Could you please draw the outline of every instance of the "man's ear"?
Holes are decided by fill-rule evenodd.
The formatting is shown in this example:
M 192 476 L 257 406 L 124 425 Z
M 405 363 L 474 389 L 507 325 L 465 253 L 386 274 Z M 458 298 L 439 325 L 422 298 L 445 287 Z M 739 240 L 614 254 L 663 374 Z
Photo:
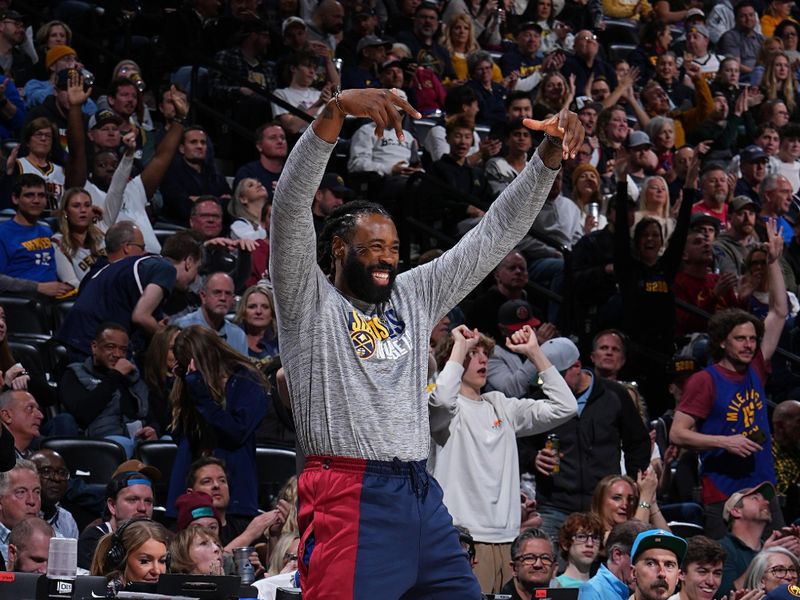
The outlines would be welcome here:
M 346 252 L 346 243 L 343 238 L 338 236 L 334 236 L 332 240 L 332 246 L 331 248 L 332 254 L 335 260 L 343 260 Z

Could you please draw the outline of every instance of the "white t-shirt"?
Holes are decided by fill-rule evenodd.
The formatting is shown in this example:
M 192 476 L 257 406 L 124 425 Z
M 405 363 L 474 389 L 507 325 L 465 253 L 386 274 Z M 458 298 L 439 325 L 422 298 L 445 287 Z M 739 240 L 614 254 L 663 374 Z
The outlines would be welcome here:
M 296 88 L 288 87 L 275 90 L 274 94 L 292 105 L 303 110 L 307 109 L 316 103 L 320 96 L 320 91 L 313 88 Z M 282 114 L 286 114 L 288 111 L 272 102 L 272 111 L 273 117 L 277 117 Z M 320 109 L 324 108 L 321 105 Z
M 54 248 L 57 273 L 59 281 L 70 284 L 77 289 L 83 278 L 95 263 L 98 257 L 92 255 L 90 249 L 86 248 L 79 248 L 73 257 L 68 257 L 61 249 L 60 242 L 63 238 L 62 233 L 57 233 L 52 236 L 54 243 Z
M 43 168 L 40 168 L 31 162 L 26 156 L 16 160 L 19 173 L 30 173 L 38 175 L 44 179 L 46 184 L 46 191 L 48 199 L 47 211 L 54 213 L 57 211 L 60 200 L 64 190 L 65 176 L 63 167 L 48 161 L 47 165 Z

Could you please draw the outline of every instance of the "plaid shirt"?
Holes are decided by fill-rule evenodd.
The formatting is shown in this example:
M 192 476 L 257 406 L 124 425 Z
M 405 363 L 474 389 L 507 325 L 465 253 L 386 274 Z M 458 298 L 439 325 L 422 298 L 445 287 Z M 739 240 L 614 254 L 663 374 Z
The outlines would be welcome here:
M 251 64 L 242 53 L 240 48 L 221 50 L 215 55 L 214 60 L 223 67 L 223 71 L 210 70 L 209 83 L 212 97 L 217 101 L 228 102 L 237 100 L 240 96 L 241 80 L 246 80 L 265 90 L 272 91 L 277 87 L 274 66 L 272 62 L 266 61 L 260 61 L 255 65 Z

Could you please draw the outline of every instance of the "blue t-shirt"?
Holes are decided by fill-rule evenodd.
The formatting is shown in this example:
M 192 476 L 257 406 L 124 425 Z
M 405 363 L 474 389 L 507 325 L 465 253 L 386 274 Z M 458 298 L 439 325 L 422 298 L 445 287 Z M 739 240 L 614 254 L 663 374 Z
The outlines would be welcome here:
M 51 238 L 53 233 L 49 226 L 43 223 L 38 223 L 32 226 L 21 225 L 12 219 L 0 224 L 0 273 L 16 278 L 25 279 L 40 282 L 48 282 L 57 281 L 57 275 L 54 250 Z

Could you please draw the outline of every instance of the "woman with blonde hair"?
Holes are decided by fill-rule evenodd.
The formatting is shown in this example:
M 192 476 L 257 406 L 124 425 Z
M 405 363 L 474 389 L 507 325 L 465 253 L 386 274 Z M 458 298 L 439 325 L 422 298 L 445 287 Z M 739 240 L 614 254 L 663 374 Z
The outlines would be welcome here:
M 596 168 L 589 163 L 584 163 L 576 166 L 572 173 L 571 180 L 571 198 L 579 207 L 583 216 L 583 227 L 585 233 L 595 230 L 604 228 L 607 224 L 607 217 L 600 211 L 595 222 L 589 218 L 588 205 L 596 202 L 602 210 L 603 202 L 601 191 L 602 178 Z
M 791 66 L 791 60 L 785 52 L 782 51 L 769 57 L 766 63 L 760 87 L 764 94 L 766 100 L 783 100 L 790 115 L 790 119 L 796 120 L 800 114 L 800 97 L 798 93 L 798 81 L 795 73 Z
M 677 222 L 670 212 L 669 191 L 665 178 L 658 176 L 649 176 L 643 181 L 639 198 L 639 209 L 635 212 L 634 227 L 640 221 L 645 218 L 653 219 L 658 222 L 662 229 L 662 249 L 674 230 Z
M 57 272 L 59 280 L 70 285 L 77 289 L 85 275 L 101 256 L 106 256 L 104 232 L 93 220 L 95 214 L 92 207 L 92 198 L 84 188 L 74 187 L 64 192 L 58 206 L 58 232 L 51 237 L 55 243 L 55 256 Z
M 462 82 L 468 80 L 470 76 L 467 65 L 467 55 L 481 49 L 475 37 L 472 17 L 464 13 L 454 13 L 447 22 L 443 37 L 443 45 L 449 53 L 456 75 L 457 81 Z M 503 79 L 501 70 L 497 64 L 493 64 L 492 71 L 492 80 L 499 84 Z
M 160 524 L 148 518 L 138 518 L 123 522 L 116 531 L 105 535 L 99 540 L 91 565 L 91 574 L 95 576 L 105 576 L 118 589 L 137 582 L 156 583 L 161 575 L 167 571 L 167 558 L 168 536 L 166 529 Z
M 265 285 L 257 284 L 248 288 L 241 297 L 233 322 L 240 326 L 246 332 L 248 344 L 248 356 L 258 362 L 268 362 L 279 354 L 279 350 L 273 298 L 271 290 Z
M 627 475 L 616 474 L 606 476 L 597 483 L 592 500 L 591 512 L 599 517 L 604 529 L 604 541 L 614 526 L 634 518 L 662 529 L 670 530 L 657 504 L 656 495 L 658 483 L 658 478 L 652 468 L 648 468 L 644 474 L 640 474 L 637 482 Z
M 181 331 L 175 339 L 173 349 L 176 364 L 174 369 L 175 379 L 170 396 L 172 411 L 171 428 L 178 446 L 169 487 L 167 506 L 174 507 L 176 498 L 184 492 L 186 476 L 193 461 L 203 456 L 212 456 L 225 461 L 230 489 L 229 513 L 244 516 L 255 516 L 258 511 L 258 481 L 252 474 L 257 472 L 256 459 L 256 431 L 266 414 L 270 400 L 267 381 L 258 369 L 248 359 L 234 350 L 214 331 L 199 325 L 192 325 Z
M 217 535 L 207 528 L 199 525 L 191 525 L 178 533 L 170 544 L 170 573 L 176 573 L 206 575 L 224 575 L 224 570 L 222 545 Z
M 262 240 L 267 238 L 268 234 L 262 224 L 262 220 L 264 209 L 268 202 L 268 193 L 265 187 L 259 180 L 252 178 L 244 178 L 236 186 L 233 197 L 228 205 L 228 211 L 234 220 L 230 227 L 232 239 L 243 239 Z
M 552 71 L 543 76 L 542 80 L 538 86 L 533 108 L 533 119 L 543 119 L 552 114 L 558 114 L 563 108 L 568 108 L 574 97 L 574 76 L 570 76 L 570 81 L 558 71 Z

